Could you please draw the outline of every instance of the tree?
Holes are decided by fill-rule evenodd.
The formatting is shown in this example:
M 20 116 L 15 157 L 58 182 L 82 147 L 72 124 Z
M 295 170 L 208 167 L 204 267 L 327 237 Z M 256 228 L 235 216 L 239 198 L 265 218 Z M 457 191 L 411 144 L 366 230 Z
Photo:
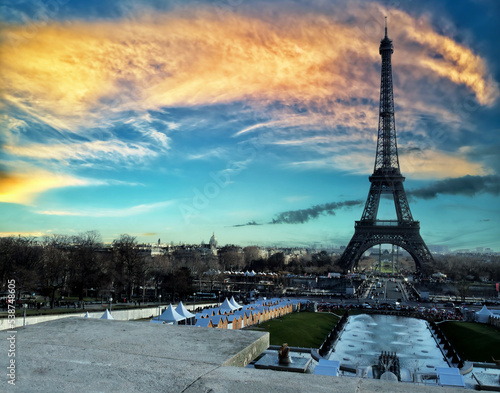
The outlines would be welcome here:
M 284 267 L 285 261 L 285 257 L 283 252 L 277 252 L 268 258 L 268 269 L 274 272 L 282 271 Z
M 135 283 L 136 285 L 142 277 L 144 261 L 137 244 L 136 238 L 127 234 L 122 234 L 119 239 L 113 241 L 114 280 L 117 291 L 117 295 L 119 298 L 126 297 L 129 301 L 132 297 Z M 122 295 L 124 291 L 125 296 Z
M 42 250 L 36 243 L 35 238 L 29 237 L 9 237 L 0 239 L 0 266 L 2 278 L 2 285 L 5 287 L 7 280 L 14 279 L 16 283 L 16 298 L 20 297 L 22 291 L 26 291 L 31 292 L 37 289 L 38 283 L 37 269 L 42 257 Z
M 105 271 L 104 257 L 98 255 L 98 251 L 102 249 L 102 243 L 100 234 L 96 231 L 88 231 L 72 237 L 71 253 L 71 257 L 73 261 L 71 265 L 71 279 L 78 295 L 80 301 L 82 301 L 86 290 L 93 287 L 101 287 L 103 275 Z
M 68 277 L 70 264 L 69 251 L 70 240 L 67 236 L 59 235 L 54 235 L 52 236 L 46 236 L 43 241 L 43 256 L 38 271 L 42 292 L 50 297 L 50 308 L 54 308 L 54 306 L 56 291 L 61 288 L 66 284 Z
M 248 269 L 252 269 L 253 263 L 258 260 L 261 259 L 259 247 L 253 246 L 248 246 L 243 249 L 245 261 L 245 265 Z
M 226 245 L 219 250 L 218 254 L 221 267 L 226 271 L 229 270 L 242 270 L 244 263 L 244 256 L 242 252 L 241 253 L 241 248 L 233 245 Z
M 182 267 L 171 273 L 166 275 L 163 280 L 162 287 L 163 291 L 171 294 L 172 301 L 175 301 L 177 296 L 180 298 L 184 298 L 193 293 L 193 278 L 191 274 L 190 269 L 186 267 Z

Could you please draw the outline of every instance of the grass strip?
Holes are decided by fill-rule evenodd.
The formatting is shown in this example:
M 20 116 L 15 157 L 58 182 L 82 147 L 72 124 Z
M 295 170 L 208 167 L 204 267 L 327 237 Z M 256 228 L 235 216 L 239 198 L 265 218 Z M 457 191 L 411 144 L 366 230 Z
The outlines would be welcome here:
M 255 330 L 264 330 L 270 333 L 270 345 L 281 345 L 286 342 L 289 346 L 308 348 L 318 348 L 332 329 L 334 328 L 339 318 L 331 314 L 325 313 L 298 312 L 265 322 L 255 327 Z
M 496 359 L 500 359 L 500 331 L 492 326 L 477 323 L 469 322 L 448 321 L 441 324 L 440 326 L 443 332 L 452 344 L 459 355 L 465 360 L 480 362 L 492 362 L 492 356 Z

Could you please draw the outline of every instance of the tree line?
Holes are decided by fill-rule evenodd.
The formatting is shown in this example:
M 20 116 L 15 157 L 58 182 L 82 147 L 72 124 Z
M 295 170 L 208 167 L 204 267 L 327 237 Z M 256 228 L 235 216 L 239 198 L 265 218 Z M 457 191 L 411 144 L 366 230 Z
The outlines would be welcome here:
M 112 296 L 116 299 L 145 299 L 161 295 L 184 298 L 196 291 L 196 283 L 218 279 L 219 271 L 248 271 L 324 275 L 330 272 L 342 272 L 337 264 L 338 256 L 333 256 L 324 251 L 286 256 L 281 250 L 266 256 L 258 246 L 243 247 L 227 245 L 218 249 L 217 255 L 212 253 L 209 246 L 177 246 L 164 255 L 152 256 L 151 249 L 140 245 L 136 238 L 127 234 L 122 234 L 110 244 L 104 245 L 99 231 L 87 231 L 74 236 L 60 235 L 45 236 L 39 241 L 31 237 L 0 237 L 0 288 L 6 290 L 7 280 L 15 279 L 18 300 L 25 293 L 34 293 L 47 297 L 53 307 L 56 300 L 64 296 L 76 297 L 81 301 L 87 297 Z M 478 257 L 448 255 L 435 257 L 435 266 L 425 266 L 427 275 L 439 271 L 456 281 L 478 281 L 485 279 L 492 281 L 500 281 L 500 258 L 496 256 Z M 358 266 L 374 264 L 368 259 L 364 258 Z M 146 288 L 152 288 L 155 293 L 146 293 Z

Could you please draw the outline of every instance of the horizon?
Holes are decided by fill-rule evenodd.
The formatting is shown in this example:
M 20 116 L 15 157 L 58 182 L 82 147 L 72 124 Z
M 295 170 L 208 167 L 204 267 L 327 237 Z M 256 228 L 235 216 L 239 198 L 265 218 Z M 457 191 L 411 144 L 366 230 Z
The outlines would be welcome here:
M 427 246 L 447 246 L 450 250 L 486 248 L 500 251 L 500 132 L 500 51 L 496 42 L 500 32 L 495 16 L 500 14 L 500 4 L 493 1 L 456 3 L 451 0 L 438 3 L 427 1 L 389 6 L 382 2 L 279 0 L 273 3 L 215 2 L 99 1 L 77 2 L 55 1 L 50 5 L 11 2 L 3 7 L 1 32 L 0 157 L 0 236 L 74 235 L 94 229 L 108 243 L 127 232 L 141 243 L 153 243 L 159 238 L 171 243 L 200 244 L 213 233 L 227 245 L 282 247 L 346 246 L 354 233 L 354 222 L 360 219 L 368 193 L 375 160 L 379 105 L 381 60 L 378 50 L 387 15 L 388 35 L 394 45 L 392 67 L 399 160 L 412 215 L 420 224 L 420 233 Z M 390 200 L 381 199 L 379 219 L 392 219 L 396 214 Z

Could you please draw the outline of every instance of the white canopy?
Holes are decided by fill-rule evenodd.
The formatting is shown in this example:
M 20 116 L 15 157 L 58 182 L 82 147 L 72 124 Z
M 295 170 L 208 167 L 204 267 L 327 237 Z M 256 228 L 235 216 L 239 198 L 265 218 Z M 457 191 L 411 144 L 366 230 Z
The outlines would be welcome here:
M 112 319 L 114 319 L 111 314 L 108 310 L 107 308 L 105 312 L 103 315 L 102 315 L 100 319 L 114 320 Z
M 234 298 L 234 297 L 233 295 L 229 301 L 229 303 L 235 307 L 236 309 L 240 309 L 243 307 L 237 303 Z
M 476 321 L 480 323 L 487 323 L 490 315 L 491 315 L 491 312 L 486 308 L 488 307 L 484 306 L 483 307 L 480 311 L 476 312 Z
M 237 307 L 236 307 L 229 302 L 227 298 L 226 298 L 224 302 L 221 304 L 220 309 L 223 310 L 228 310 L 232 311 L 237 309 Z
M 181 300 L 175 310 L 178 314 L 188 319 L 191 318 L 195 317 L 195 315 L 188 311 L 183 304 Z
M 85 318 L 90 318 L 90 315 L 88 311 L 87 311 L 84 317 Z
M 172 307 L 171 303 L 168 308 L 159 316 L 159 320 L 164 321 L 168 323 L 169 322 L 177 323 L 179 321 L 184 320 L 187 318 L 185 317 L 176 312 L 176 310 Z

